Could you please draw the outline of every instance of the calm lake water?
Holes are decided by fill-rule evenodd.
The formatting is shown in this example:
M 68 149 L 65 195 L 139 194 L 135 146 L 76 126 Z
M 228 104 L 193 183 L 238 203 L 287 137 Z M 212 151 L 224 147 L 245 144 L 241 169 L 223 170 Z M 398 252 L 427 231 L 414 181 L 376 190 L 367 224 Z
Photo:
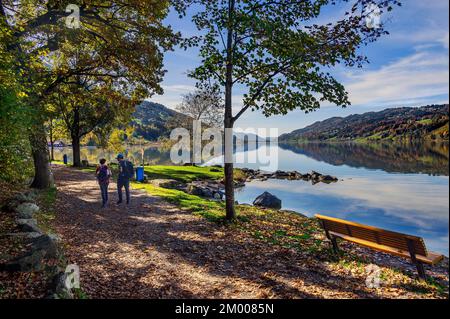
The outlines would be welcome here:
M 338 177 L 339 183 L 313 185 L 309 182 L 297 181 L 269 180 L 264 182 L 255 180 L 236 192 L 236 200 L 240 203 L 252 203 L 255 198 L 266 190 L 282 199 L 283 209 L 293 210 L 309 216 L 319 213 L 423 237 L 429 249 L 449 255 L 449 152 L 448 143 L 415 143 L 407 144 L 381 143 L 367 145 L 346 143 L 316 143 L 297 145 L 282 144 L 268 146 L 264 145 L 252 150 L 237 147 L 236 157 L 245 156 L 246 162 L 236 165 L 240 167 L 259 168 L 263 166 L 266 171 L 281 170 L 296 170 L 304 174 L 313 170 Z M 153 164 L 170 164 L 169 150 L 150 148 L 144 154 L 145 162 Z M 95 163 L 100 156 L 112 159 L 114 154 L 91 148 L 83 148 L 81 157 Z M 276 155 L 277 161 L 272 167 L 249 161 L 256 152 Z M 139 149 L 132 149 L 128 155 L 140 164 L 141 153 Z M 62 154 L 66 153 L 70 156 L 70 150 L 62 149 L 56 152 L 57 159 L 62 159 Z M 214 159 L 207 164 L 219 164 L 222 159 Z

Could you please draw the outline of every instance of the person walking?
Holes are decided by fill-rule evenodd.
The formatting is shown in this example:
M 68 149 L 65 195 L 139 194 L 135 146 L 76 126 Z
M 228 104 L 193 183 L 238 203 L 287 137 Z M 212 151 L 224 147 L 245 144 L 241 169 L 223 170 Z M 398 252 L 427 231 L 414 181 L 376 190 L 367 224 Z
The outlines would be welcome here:
M 122 192 L 122 188 L 125 188 L 126 198 L 126 205 L 130 204 L 131 197 L 130 192 L 130 180 L 134 175 L 134 169 L 133 164 L 129 161 L 124 159 L 124 155 L 120 153 L 117 157 L 119 164 L 119 173 L 117 181 L 117 185 L 118 195 L 119 199 L 117 203 L 119 206 L 123 201 Z
M 106 163 L 106 159 L 101 159 L 99 163 L 100 163 L 96 170 L 96 176 L 100 187 L 102 200 L 102 208 L 105 208 L 108 202 L 108 189 L 110 181 L 112 174 L 107 164 Z

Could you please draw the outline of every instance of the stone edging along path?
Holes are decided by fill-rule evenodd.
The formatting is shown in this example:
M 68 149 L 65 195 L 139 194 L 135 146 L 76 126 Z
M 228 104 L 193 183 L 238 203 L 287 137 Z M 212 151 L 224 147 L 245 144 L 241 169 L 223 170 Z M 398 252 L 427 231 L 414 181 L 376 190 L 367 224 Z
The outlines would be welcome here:
M 53 299 L 63 298 L 70 299 L 74 298 L 71 288 L 66 280 L 67 275 L 61 261 L 63 259 L 62 252 L 60 248 L 60 240 L 57 235 L 44 232 L 38 225 L 36 217 L 40 212 L 40 208 L 37 203 L 39 195 L 37 191 L 31 190 L 23 193 L 19 193 L 9 200 L 3 208 L 6 214 L 10 214 L 14 217 L 15 227 L 12 232 L 0 235 L 10 241 L 18 242 L 24 248 L 19 252 L 0 263 L 0 271 L 12 273 L 39 272 L 44 272 L 45 276 L 49 278 L 47 293 L 45 297 Z

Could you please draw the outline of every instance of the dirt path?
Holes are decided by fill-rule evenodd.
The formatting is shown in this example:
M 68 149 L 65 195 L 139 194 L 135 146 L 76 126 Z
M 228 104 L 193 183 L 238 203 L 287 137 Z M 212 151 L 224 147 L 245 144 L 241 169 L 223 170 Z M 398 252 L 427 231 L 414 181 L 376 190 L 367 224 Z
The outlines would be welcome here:
M 364 298 L 379 297 L 376 292 L 366 289 L 364 280 L 331 273 L 316 260 L 317 267 L 312 266 L 313 261 L 304 261 L 292 250 L 270 245 L 247 236 L 231 227 L 222 227 L 183 211 L 159 199 L 137 191 L 132 193 L 132 205 L 115 206 L 117 198 L 115 184 L 110 187 L 110 206 L 104 210 L 100 208 L 98 186 L 94 177 L 90 174 L 63 167 L 53 167 L 58 189 L 56 228 L 66 246 L 65 253 L 70 262 L 80 265 L 82 287 L 91 298 Z

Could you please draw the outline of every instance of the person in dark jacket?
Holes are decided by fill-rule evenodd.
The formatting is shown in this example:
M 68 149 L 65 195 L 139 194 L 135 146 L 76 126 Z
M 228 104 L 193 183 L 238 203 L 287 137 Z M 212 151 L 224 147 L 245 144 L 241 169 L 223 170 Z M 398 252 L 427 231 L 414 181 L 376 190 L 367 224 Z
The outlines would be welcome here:
M 97 167 L 96 172 L 97 179 L 100 187 L 102 199 L 102 208 L 106 207 L 106 206 L 108 202 L 108 189 L 110 181 L 112 174 L 107 164 L 106 163 L 106 159 L 101 159 L 100 161 L 100 165 Z
M 133 172 L 130 172 L 130 163 L 126 160 L 124 159 L 124 155 L 122 154 L 117 155 L 117 159 L 119 163 L 119 174 L 117 180 L 117 185 L 118 195 L 119 199 L 117 203 L 118 205 L 122 203 L 123 202 L 122 195 L 122 188 L 125 188 L 126 198 L 126 205 L 130 204 L 130 197 L 131 199 L 130 190 L 130 180 L 132 176 Z

